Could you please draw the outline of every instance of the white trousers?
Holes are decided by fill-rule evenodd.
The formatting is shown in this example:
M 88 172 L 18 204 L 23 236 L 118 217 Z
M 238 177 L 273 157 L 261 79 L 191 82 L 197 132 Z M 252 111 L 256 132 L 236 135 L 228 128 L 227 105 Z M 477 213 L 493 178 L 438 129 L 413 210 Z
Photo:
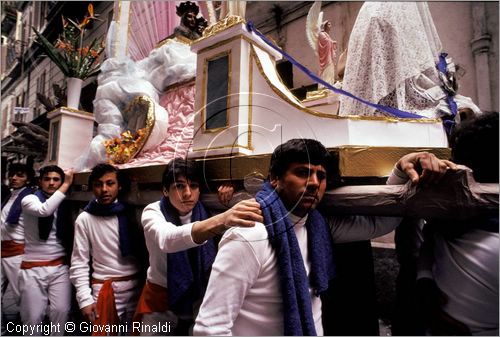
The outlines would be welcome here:
M 33 326 L 42 322 L 48 305 L 49 307 L 48 314 L 51 324 L 59 324 L 62 328 L 67 322 L 71 304 L 71 284 L 69 278 L 69 269 L 67 265 L 60 265 L 58 266 L 37 267 L 29 269 L 22 269 L 20 273 L 19 282 L 20 293 L 21 298 L 20 302 L 21 318 L 23 324 Z M 63 335 L 65 329 L 61 328 L 58 333 L 56 332 L 50 335 Z
M 19 255 L 5 258 L 1 258 L 1 281 L 2 297 L 4 294 L 5 289 L 7 286 L 7 282 L 13 293 L 14 298 L 16 299 L 16 303 L 19 302 L 20 293 L 19 288 L 19 281 L 20 266 L 24 255 Z

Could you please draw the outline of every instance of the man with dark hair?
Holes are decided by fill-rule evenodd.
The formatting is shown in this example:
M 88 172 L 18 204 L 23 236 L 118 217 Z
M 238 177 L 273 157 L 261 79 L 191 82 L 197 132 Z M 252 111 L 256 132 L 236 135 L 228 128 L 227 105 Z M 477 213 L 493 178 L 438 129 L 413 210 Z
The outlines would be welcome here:
M 1 287 L 2 300 L 8 286 L 10 286 L 17 307 L 20 296 L 18 284 L 18 278 L 24 251 L 24 220 L 22 215 L 21 200 L 29 194 L 34 193 L 31 187 L 34 177 L 34 170 L 25 164 L 17 163 L 9 165 L 8 176 L 10 192 L 10 196 L 4 200 L 2 204 L 1 217 Z M 13 316 L 19 313 L 12 313 Z M 1 309 L 5 309 L 4 304 Z
M 230 228 L 224 235 L 220 243 L 205 296 L 197 318 L 193 334 L 200 335 L 319 335 L 323 333 L 320 295 L 328 288 L 329 282 L 335 275 L 335 268 L 332 243 L 353 241 L 372 238 L 385 234 L 396 227 L 401 218 L 351 216 L 330 218 L 329 225 L 315 208 L 324 196 L 328 179 L 331 175 L 331 156 L 320 142 L 310 139 L 293 139 L 276 148 L 271 159 L 269 182 L 265 182 L 262 190 L 256 196 L 264 216 L 264 222 L 250 228 Z M 424 156 L 416 154 L 405 159 L 415 163 Z M 436 157 L 430 156 L 429 160 L 436 161 Z M 441 173 L 446 169 L 439 166 Z
M 174 335 L 189 335 L 196 313 L 196 308 L 201 302 L 216 253 L 216 246 L 212 238 L 231 226 L 252 227 L 256 221 L 262 221 L 260 206 L 254 199 L 242 201 L 223 213 L 210 217 L 199 200 L 202 176 L 194 161 L 175 157 L 167 166 L 162 177 L 163 195 L 162 199 L 147 206 L 142 214 L 142 222 L 150 259 L 147 280 L 137 310 L 136 321 L 142 320 L 143 326 L 155 326 L 166 323 L 171 328 Z M 149 336 L 153 331 L 140 331 Z M 165 332 L 157 331 L 160 335 Z
M 141 253 L 133 246 L 142 241 L 142 237 L 132 216 L 127 216 L 127 206 L 118 200 L 122 184 L 118 168 L 109 164 L 98 164 L 93 168 L 89 178 L 89 184 L 96 198 L 89 202 L 75 222 L 75 233 L 73 251 L 71 260 L 70 279 L 76 289 L 76 297 L 84 319 L 98 326 L 102 329 L 113 327 L 121 332 L 129 331 L 132 316 L 136 307 L 140 289 L 140 278 L 141 266 L 136 255 Z M 92 279 L 90 280 L 90 263 L 92 263 Z
M 63 171 L 59 166 L 51 165 L 41 168 L 39 178 L 39 190 L 23 198 L 21 203 L 25 226 L 25 249 L 19 277 L 21 319 L 24 325 L 34 326 L 41 324 L 45 315 L 47 306 L 49 306 L 48 315 L 52 324 L 62 326 L 67 322 L 71 299 L 71 285 L 69 281 L 68 267 L 65 263 L 66 252 L 62 240 L 62 235 L 67 227 L 72 225 L 62 213 L 61 205 L 73 180 L 73 170 Z M 53 334 L 64 334 L 64 328 L 57 331 L 52 331 Z
M 417 287 L 419 291 L 417 295 L 421 300 L 424 323 L 431 335 L 499 335 L 499 250 L 500 244 L 498 215 L 478 217 L 470 219 L 449 221 L 429 219 L 423 230 L 424 238 L 420 254 Z M 499 183 L 499 177 L 499 118 L 498 113 L 485 113 L 459 124 L 449 140 L 452 150 L 452 158 L 455 163 L 465 165 L 472 169 L 475 180 L 482 183 Z

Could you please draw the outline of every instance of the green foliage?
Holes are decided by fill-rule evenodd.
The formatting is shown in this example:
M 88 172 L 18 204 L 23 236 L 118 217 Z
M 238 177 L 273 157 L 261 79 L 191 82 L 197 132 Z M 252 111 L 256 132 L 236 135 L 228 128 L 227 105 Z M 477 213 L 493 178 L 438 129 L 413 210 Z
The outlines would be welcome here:
M 87 13 L 81 23 L 62 17 L 63 23 L 63 31 L 59 36 L 54 45 L 50 42 L 38 31 L 32 27 L 36 35 L 36 42 L 40 44 L 49 58 L 54 62 L 66 77 L 74 77 L 84 80 L 89 77 L 94 76 L 99 72 L 101 63 L 100 56 L 104 50 L 104 46 L 103 39 L 94 39 L 90 45 L 84 47 L 83 42 L 88 25 L 92 20 L 96 20 L 93 11 L 93 5 L 89 4 Z

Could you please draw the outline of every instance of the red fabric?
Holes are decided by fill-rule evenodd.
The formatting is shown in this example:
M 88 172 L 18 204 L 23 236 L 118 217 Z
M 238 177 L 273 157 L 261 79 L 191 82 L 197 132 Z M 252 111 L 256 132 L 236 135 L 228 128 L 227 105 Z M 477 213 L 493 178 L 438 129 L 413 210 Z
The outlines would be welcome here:
M 109 279 L 104 281 L 103 285 L 99 292 L 97 300 L 96 309 L 98 318 L 94 322 L 95 325 L 108 326 L 112 325 L 117 326 L 119 323 L 119 319 L 116 308 L 115 301 L 114 293 L 112 285 L 113 279 Z M 91 334 L 94 336 L 103 336 L 107 335 L 104 328 L 102 329 L 97 329 Z M 118 335 L 111 331 L 110 335 Z
M 20 255 L 24 254 L 24 247 L 25 247 L 24 243 L 18 243 L 13 240 L 3 240 L 5 241 L 1 241 L 1 258 L 6 258 Z
M 163 287 L 153 283 L 147 281 L 144 287 L 140 298 L 138 304 L 133 320 L 135 322 L 141 322 L 143 314 L 147 313 L 156 312 L 163 312 L 169 309 L 168 304 L 167 289 Z
M 99 325 L 103 326 L 101 330 L 96 328 L 92 335 L 95 336 L 104 336 L 108 335 L 104 327 L 113 325 L 116 326 L 119 324 L 119 317 L 116 309 L 114 291 L 112 285 L 113 282 L 118 281 L 128 281 L 137 278 L 137 275 L 130 275 L 130 276 L 111 278 L 106 280 L 92 279 L 92 284 L 102 283 L 103 285 L 100 290 L 98 296 L 96 306 L 96 310 L 98 318 L 95 320 L 94 325 Z M 116 332 L 110 332 L 109 335 L 116 335 Z
M 65 260 L 65 256 L 49 261 L 22 261 L 21 265 L 21 269 L 29 269 L 37 267 L 56 266 L 64 264 Z

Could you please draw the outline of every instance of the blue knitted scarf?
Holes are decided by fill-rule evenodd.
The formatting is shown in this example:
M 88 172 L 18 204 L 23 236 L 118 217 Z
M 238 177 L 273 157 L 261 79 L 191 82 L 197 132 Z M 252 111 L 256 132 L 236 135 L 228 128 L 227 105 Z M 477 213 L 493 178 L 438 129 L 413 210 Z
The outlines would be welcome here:
M 122 256 L 125 257 L 132 253 L 132 247 L 130 235 L 128 226 L 128 222 L 127 217 L 125 213 L 126 209 L 126 205 L 118 201 L 106 205 L 100 204 L 95 200 L 91 200 L 83 210 L 95 216 L 117 216 L 118 220 L 118 224 L 120 249 Z
M 167 254 L 167 291 L 170 310 L 179 315 L 193 315 L 193 306 L 194 302 L 202 298 L 205 292 L 211 267 L 215 259 L 216 251 L 216 247 L 214 242 L 211 238 L 203 245 L 179 252 Z M 168 198 L 164 197 L 160 200 L 160 208 L 162 213 L 166 220 L 178 226 L 182 225 L 179 218 L 177 210 L 173 207 Z M 202 204 L 198 201 L 192 211 L 191 220 L 192 222 L 204 220 L 208 218 L 208 214 Z
M 8 214 L 6 221 L 7 224 L 11 226 L 16 226 L 18 223 L 21 213 L 22 209 L 21 204 L 21 200 L 26 196 L 33 193 L 33 189 L 31 187 L 27 186 L 19 194 L 16 198 L 11 207 Z
M 297 239 L 293 228 L 294 224 L 286 217 L 289 212 L 284 206 L 281 200 L 270 184 L 266 182 L 261 190 L 256 194 L 256 200 L 260 203 L 270 242 L 277 256 L 283 300 L 284 328 L 284 335 L 298 336 L 303 335 L 316 335 L 309 288 L 313 289 L 316 296 L 327 290 L 329 281 L 335 276 L 335 268 L 333 254 L 332 240 L 329 227 L 320 213 L 315 210 L 309 212 L 306 226 L 308 237 L 308 249 L 311 266 L 310 275 L 308 279 Z

